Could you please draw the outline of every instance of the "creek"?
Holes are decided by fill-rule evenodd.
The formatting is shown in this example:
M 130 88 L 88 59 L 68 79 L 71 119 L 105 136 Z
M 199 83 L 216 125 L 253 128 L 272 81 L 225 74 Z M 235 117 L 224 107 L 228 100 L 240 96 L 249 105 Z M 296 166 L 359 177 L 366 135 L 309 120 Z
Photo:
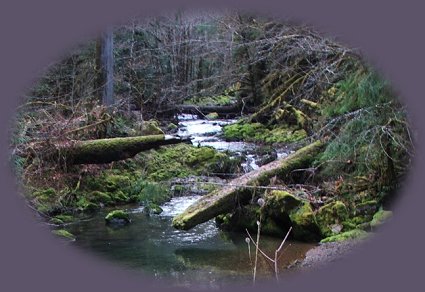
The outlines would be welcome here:
M 198 289 L 217 289 L 229 284 L 250 284 L 252 280 L 252 266 L 255 254 L 255 246 L 251 243 L 249 248 L 245 239 L 247 234 L 221 231 L 215 225 L 214 219 L 204 223 L 188 231 L 175 230 L 171 225 L 172 218 L 183 211 L 201 197 L 197 195 L 175 197 L 161 206 L 164 211 L 158 215 L 147 215 L 141 206 L 127 206 L 123 207 L 130 213 L 132 223 L 125 226 L 106 226 L 104 218 L 110 209 L 104 208 L 89 220 L 83 220 L 68 226 L 67 229 L 77 237 L 73 245 L 89 250 L 126 268 L 143 272 L 152 276 L 175 287 L 186 287 Z M 194 145 L 211 146 L 221 151 L 229 151 L 237 155 L 244 155 L 248 158 L 243 166 L 246 171 L 258 167 L 256 145 L 247 143 L 223 141 L 219 136 L 223 125 L 233 122 L 229 120 L 208 121 L 185 115 L 180 117 L 178 134 L 182 136 L 190 136 Z M 286 267 L 295 261 L 303 258 L 308 250 L 316 245 L 292 241 L 287 243 L 284 254 L 279 261 L 279 269 L 281 274 L 287 274 Z M 261 236 L 260 248 L 273 257 L 282 239 L 265 236 Z M 257 280 L 274 279 L 273 271 L 260 255 L 257 276 Z M 279 149 L 276 153 L 281 156 L 288 154 Z

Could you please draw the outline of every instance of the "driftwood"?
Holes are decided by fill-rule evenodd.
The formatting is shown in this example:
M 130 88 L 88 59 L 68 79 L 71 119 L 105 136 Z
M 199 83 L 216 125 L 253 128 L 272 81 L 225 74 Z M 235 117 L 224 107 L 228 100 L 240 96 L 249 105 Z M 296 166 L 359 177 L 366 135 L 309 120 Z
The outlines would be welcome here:
M 187 208 L 184 212 L 173 219 L 173 226 L 178 229 L 187 230 L 199 224 L 207 221 L 223 213 L 231 212 L 237 204 L 244 204 L 248 203 L 252 196 L 252 186 L 263 186 L 269 183 L 271 178 L 275 176 L 283 178 L 289 174 L 294 170 L 304 168 L 309 166 L 323 147 L 323 142 L 317 141 L 309 145 L 300 149 L 294 153 L 280 160 L 274 161 L 229 182 L 228 185 L 205 196 Z
M 133 157 L 140 152 L 166 145 L 182 143 L 183 142 L 190 142 L 190 140 L 181 138 L 176 136 L 162 135 L 150 135 L 148 136 L 125 137 L 105 139 L 101 139 L 82 141 L 78 141 L 64 145 L 57 146 L 57 153 L 68 165 L 73 164 L 99 164 L 122 160 Z

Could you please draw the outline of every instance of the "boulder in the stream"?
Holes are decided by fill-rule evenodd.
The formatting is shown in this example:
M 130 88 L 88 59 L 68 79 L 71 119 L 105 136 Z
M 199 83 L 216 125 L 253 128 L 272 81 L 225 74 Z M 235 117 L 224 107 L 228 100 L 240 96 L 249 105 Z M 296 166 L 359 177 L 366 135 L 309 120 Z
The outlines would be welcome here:
M 309 201 L 297 197 L 293 194 L 286 191 L 275 191 L 269 193 L 265 196 L 265 200 L 264 206 L 260 208 L 257 204 L 250 204 L 236 209 L 234 212 L 218 216 L 216 220 L 220 228 L 228 230 L 243 231 L 246 229 L 253 232 L 257 232 L 257 226 L 256 221 L 261 219 L 261 234 L 283 237 L 292 225 L 291 237 L 297 240 L 308 241 L 316 241 L 320 239 L 320 230 L 316 222 L 314 213 L 311 205 Z
M 131 220 L 128 213 L 126 211 L 122 210 L 115 210 L 110 212 L 109 212 L 105 218 L 106 224 L 111 225 L 125 225 L 131 223 Z

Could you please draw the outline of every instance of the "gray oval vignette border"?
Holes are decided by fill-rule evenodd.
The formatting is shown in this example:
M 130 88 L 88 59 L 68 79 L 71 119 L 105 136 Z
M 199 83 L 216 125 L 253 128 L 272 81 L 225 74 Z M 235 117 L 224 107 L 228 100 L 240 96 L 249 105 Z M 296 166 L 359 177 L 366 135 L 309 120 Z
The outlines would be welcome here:
M 209 1 L 179 1 L 175 0 L 137 1 L 91 1 L 75 0 L 62 3 L 58 1 L 41 0 L 37 1 L 16 1 L 1 5 L 0 16 L 1 44 L 0 48 L 1 92 L 0 124 L 1 128 L 0 222 L 1 226 L 0 249 L 0 291 L 13 291 L 110 291 L 167 290 L 160 284 L 141 276 L 77 251 L 55 240 L 46 229 L 36 222 L 34 215 L 17 194 L 8 164 L 8 140 L 12 117 L 20 97 L 48 64 L 76 41 L 88 37 L 108 23 L 123 21 L 136 12 L 145 13 L 184 5 L 188 7 L 203 7 Z M 343 4 L 339 1 L 275 1 L 221 0 L 210 6 L 226 3 L 225 7 L 253 9 L 257 11 L 270 11 L 272 15 L 296 21 L 305 21 L 329 35 L 340 37 L 348 46 L 360 48 L 375 67 L 393 82 L 394 86 L 408 106 L 419 135 L 423 137 L 425 101 L 421 98 L 423 79 L 425 41 L 422 28 L 425 24 L 420 4 L 392 4 L 359 0 Z M 417 156 L 400 199 L 396 206 L 394 219 L 379 234 L 346 259 L 317 272 L 299 275 L 280 285 L 279 290 L 292 291 L 324 290 L 331 291 L 372 291 L 410 291 L 421 285 L 424 238 L 420 207 L 425 206 L 423 175 L 425 165 L 422 156 L 424 145 L 420 139 L 417 146 Z M 249 287 L 242 290 L 257 290 L 263 287 Z M 232 291 L 243 289 L 235 287 Z

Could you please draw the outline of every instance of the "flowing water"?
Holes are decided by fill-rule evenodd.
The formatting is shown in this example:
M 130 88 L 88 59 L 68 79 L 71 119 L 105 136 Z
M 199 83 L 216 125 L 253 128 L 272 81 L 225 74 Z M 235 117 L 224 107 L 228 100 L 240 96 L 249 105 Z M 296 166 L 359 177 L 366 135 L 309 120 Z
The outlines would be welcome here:
M 164 211 L 159 215 L 153 215 L 147 216 L 140 207 L 128 208 L 132 221 L 129 225 L 116 227 L 105 225 L 104 217 L 108 210 L 103 210 L 90 220 L 80 222 L 69 227 L 70 232 L 76 235 L 77 239 L 73 244 L 82 248 L 93 251 L 97 254 L 130 269 L 139 270 L 163 281 L 168 281 L 171 286 L 181 286 L 195 288 L 220 288 L 227 284 L 233 284 L 237 283 L 248 284 L 252 282 L 252 262 L 254 261 L 255 247 L 250 243 L 251 261 L 249 256 L 248 245 L 245 240 L 246 234 L 223 232 L 216 228 L 213 220 L 203 223 L 188 231 L 175 230 L 171 225 L 172 217 L 181 212 L 189 205 L 197 200 L 200 196 L 176 197 L 162 206 Z M 306 252 L 314 245 L 305 243 L 289 242 L 279 263 L 280 272 L 285 274 L 285 267 L 297 260 L 302 259 Z M 280 244 L 281 239 L 262 236 L 259 247 L 272 257 Z M 261 256 L 258 267 L 258 279 L 273 279 L 273 271 Z
M 247 172 L 257 169 L 259 166 L 258 161 L 260 157 L 259 152 L 259 146 L 253 143 L 229 141 L 224 141 L 221 137 L 223 126 L 236 122 L 236 120 L 227 119 L 225 120 L 211 120 L 199 119 L 197 115 L 184 114 L 179 116 L 179 125 L 177 135 L 184 137 L 191 137 L 192 145 L 205 146 L 209 146 L 221 151 L 227 151 L 234 155 L 244 155 L 245 160 L 242 166 L 246 173 Z M 290 152 L 285 149 L 275 149 L 276 158 L 286 157 Z
M 215 225 L 214 219 L 204 223 L 188 231 L 175 230 L 171 225 L 172 218 L 183 211 L 201 196 L 192 196 L 176 197 L 162 206 L 163 212 L 159 215 L 147 215 L 141 206 L 127 206 L 127 210 L 130 214 L 132 223 L 124 226 L 109 226 L 105 224 L 104 218 L 109 210 L 105 209 L 96 214 L 92 219 L 69 225 L 68 230 L 77 236 L 77 240 L 73 244 L 82 248 L 93 251 L 98 254 L 120 264 L 124 267 L 150 274 L 163 282 L 167 280 L 172 287 L 181 286 L 198 289 L 209 288 L 220 288 L 227 284 L 243 283 L 248 285 L 252 280 L 252 268 L 255 252 L 255 248 L 252 243 L 248 246 L 246 240 L 247 234 L 220 231 Z M 220 150 L 228 150 L 238 153 L 245 153 L 252 156 L 252 167 L 256 167 L 254 150 L 256 145 L 243 143 L 222 141 L 218 136 L 222 126 L 233 121 L 205 121 L 182 116 L 180 124 L 179 135 L 191 135 L 193 142 L 214 147 Z M 296 260 L 302 259 L 307 251 L 312 248 L 313 244 L 290 242 L 285 247 L 284 255 L 279 259 L 279 269 L 281 273 L 285 274 L 285 268 Z M 272 257 L 283 239 L 261 236 L 260 248 Z M 260 256 L 258 266 L 258 279 L 274 279 L 273 268 Z

